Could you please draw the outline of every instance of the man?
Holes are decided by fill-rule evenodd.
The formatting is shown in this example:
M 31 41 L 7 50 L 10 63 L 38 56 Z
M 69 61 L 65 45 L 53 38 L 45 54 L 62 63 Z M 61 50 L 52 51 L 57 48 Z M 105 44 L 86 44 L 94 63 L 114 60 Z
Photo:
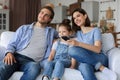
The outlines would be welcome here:
M 48 56 L 50 52 L 52 44 L 54 38 L 57 37 L 57 32 L 52 28 L 47 26 L 47 24 L 49 24 L 53 18 L 54 16 L 54 12 L 52 8 L 48 6 L 44 6 L 40 11 L 38 15 L 38 21 L 33 23 L 30 25 L 22 25 L 16 32 L 13 39 L 12 39 L 8 45 L 6 52 L 6 55 L 3 61 L 1 62 L 0 63 L 0 80 L 8 80 L 10 77 L 14 72 L 19 70 L 24 72 L 20 80 L 35 80 L 36 78 L 40 73 L 41 68 L 45 60 Z

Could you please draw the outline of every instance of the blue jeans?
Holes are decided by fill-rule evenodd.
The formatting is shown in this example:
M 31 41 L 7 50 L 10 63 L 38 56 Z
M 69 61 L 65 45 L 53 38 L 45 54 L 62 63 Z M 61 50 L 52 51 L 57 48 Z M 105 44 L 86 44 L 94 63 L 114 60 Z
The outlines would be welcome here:
M 70 60 L 56 60 L 52 61 L 47 61 L 44 69 L 45 69 L 43 73 L 43 75 L 45 75 L 49 77 L 50 78 L 52 74 L 52 79 L 53 78 L 57 78 L 61 79 L 64 73 L 64 71 L 65 67 L 69 67 L 70 65 Z M 53 69 L 54 69 L 54 70 L 53 71 Z M 54 73 L 52 73 L 52 72 L 53 72 Z
M 91 51 L 80 47 L 77 47 L 73 46 L 75 47 L 70 47 L 68 51 L 69 55 L 75 59 L 79 62 L 79 67 L 78 68 L 81 72 L 83 76 L 84 80 L 97 80 L 94 73 L 95 70 L 99 70 L 99 69 L 101 65 L 108 66 L 108 60 L 107 56 L 102 53 L 97 54 L 97 53 Z
M 40 71 L 41 67 L 39 62 L 36 62 L 30 58 L 27 57 L 19 54 L 17 53 L 14 54 L 14 55 L 16 59 L 17 63 L 12 64 L 14 65 L 10 65 L 4 64 L 1 60 L 0 65 L 0 80 L 8 80 L 15 71 L 23 71 L 24 72 L 20 80 L 35 80 L 36 78 L 40 73 Z

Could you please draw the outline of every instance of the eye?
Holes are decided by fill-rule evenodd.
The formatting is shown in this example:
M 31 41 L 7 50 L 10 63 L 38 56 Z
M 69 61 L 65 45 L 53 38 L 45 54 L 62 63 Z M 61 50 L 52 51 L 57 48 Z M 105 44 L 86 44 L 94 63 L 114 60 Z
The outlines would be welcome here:
M 49 14 L 45 14 L 46 17 L 50 17 L 50 15 Z

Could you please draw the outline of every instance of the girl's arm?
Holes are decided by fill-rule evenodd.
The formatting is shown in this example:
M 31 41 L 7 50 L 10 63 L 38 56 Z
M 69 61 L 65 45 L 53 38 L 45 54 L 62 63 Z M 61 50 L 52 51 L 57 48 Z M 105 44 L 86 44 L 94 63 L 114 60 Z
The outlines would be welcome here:
M 76 65 L 76 61 L 73 57 L 71 60 L 71 64 L 70 68 L 74 69 Z
M 79 46 L 92 51 L 98 53 L 100 53 L 101 49 L 102 44 L 101 46 L 101 41 L 95 41 L 94 45 L 87 44 L 79 42 L 78 45 Z

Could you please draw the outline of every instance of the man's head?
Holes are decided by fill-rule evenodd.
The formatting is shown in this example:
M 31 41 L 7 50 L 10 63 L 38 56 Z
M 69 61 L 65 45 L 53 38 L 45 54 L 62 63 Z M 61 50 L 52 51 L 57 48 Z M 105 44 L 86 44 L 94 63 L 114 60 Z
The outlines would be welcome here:
M 42 24 L 47 24 L 51 22 L 54 16 L 54 12 L 52 8 L 50 6 L 47 6 L 43 7 L 40 11 L 38 15 L 38 22 Z

